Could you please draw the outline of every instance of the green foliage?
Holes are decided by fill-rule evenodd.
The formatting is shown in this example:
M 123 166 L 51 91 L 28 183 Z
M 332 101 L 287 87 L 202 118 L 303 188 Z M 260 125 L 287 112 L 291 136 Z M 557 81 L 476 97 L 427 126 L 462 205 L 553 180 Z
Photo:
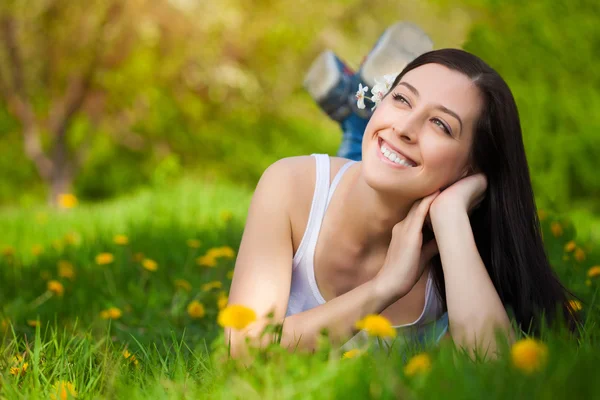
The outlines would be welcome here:
M 583 335 L 576 341 L 558 330 L 545 331 L 542 338 L 549 348 L 549 363 L 540 371 L 529 376 L 514 367 L 506 343 L 498 360 L 475 363 L 444 340 L 440 345 L 409 346 L 389 355 L 374 348 L 352 359 L 342 359 L 342 353 L 323 339 L 317 353 L 289 352 L 275 344 L 256 354 L 255 362 L 246 367 L 227 361 L 227 351 L 221 329 L 216 325 L 218 290 L 204 291 L 201 285 L 218 279 L 227 292 L 233 259 L 221 259 L 214 269 L 196 265 L 195 258 L 214 246 L 231 245 L 235 250 L 241 235 L 251 192 L 233 184 L 186 181 L 158 190 L 149 190 L 112 202 L 78 207 L 62 213 L 46 208 L 0 212 L 3 234 L 0 253 L 0 398 L 48 398 L 58 380 L 72 382 L 79 398 L 128 398 L 132 399 L 229 398 L 283 399 L 290 398 L 483 398 L 593 398 L 600 388 L 594 373 L 600 354 L 597 347 L 599 312 L 597 301 L 600 277 L 593 278 L 586 284 L 588 268 L 600 264 L 600 251 L 588 243 L 576 241 L 574 248 L 564 246 L 576 237 L 575 227 L 566 219 L 540 212 L 549 258 L 565 284 L 582 299 Z M 425 351 L 431 359 L 431 372 L 412 376 L 404 370 L 408 357 Z M 194 319 L 186 313 L 186 305 L 197 299 L 207 308 L 205 317 Z M 134 257 L 139 252 L 159 263 L 156 272 L 146 271 Z M 72 278 L 59 275 L 57 265 L 60 260 L 71 261 L 75 274 Z M 58 279 L 64 286 L 64 294 L 58 297 L 47 290 L 48 279 Z M 101 311 L 113 306 L 122 310 L 122 317 L 111 320 L 101 319 Z M 100 266 L 93 260 L 99 252 L 111 252 L 114 262 Z M 114 243 L 114 234 L 126 234 L 130 240 L 126 246 Z M 29 364 L 25 374 L 11 375 L 11 367 Z M 187 279 L 190 291 L 175 284 L 175 279 Z M 201 241 L 199 248 L 190 247 L 185 241 L 193 238 Z M 30 250 L 37 244 L 45 250 L 34 256 Z M 28 320 L 40 320 L 39 328 L 28 325 Z M 21 364 L 12 359 L 17 354 L 23 357 Z M 233 218 L 224 218 L 224 211 L 230 212 Z

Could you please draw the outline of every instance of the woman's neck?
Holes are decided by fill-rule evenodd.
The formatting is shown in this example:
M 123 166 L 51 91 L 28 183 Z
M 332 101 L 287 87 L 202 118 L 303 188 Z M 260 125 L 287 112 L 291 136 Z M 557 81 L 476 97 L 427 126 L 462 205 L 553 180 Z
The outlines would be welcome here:
M 358 168 L 349 175 L 349 184 L 343 194 L 344 199 L 340 207 L 343 215 L 351 216 L 345 219 L 343 230 L 349 239 L 368 250 L 370 248 L 378 248 L 382 246 L 388 246 L 391 239 L 392 229 L 397 223 L 403 220 L 414 203 L 414 200 L 396 196 L 386 195 L 375 190 L 366 183 L 362 174 L 362 165 L 358 163 Z

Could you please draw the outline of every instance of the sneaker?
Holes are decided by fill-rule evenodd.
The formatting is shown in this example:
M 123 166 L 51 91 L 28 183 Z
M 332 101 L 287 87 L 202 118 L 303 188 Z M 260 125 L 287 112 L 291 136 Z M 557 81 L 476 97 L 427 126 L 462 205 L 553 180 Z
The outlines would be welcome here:
M 358 74 L 362 82 L 371 88 L 375 83 L 375 78 L 379 78 L 388 74 L 398 75 L 406 65 L 420 55 L 433 49 L 433 43 L 429 36 L 416 24 L 409 22 L 399 22 L 387 28 L 368 55 L 364 59 L 359 69 Z M 358 90 L 358 84 L 355 89 Z
M 303 86 L 326 114 L 335 121 L 341 122 L 347 118 L 352 112 L 349 101 L 349 96 L 353 97 L 354 93 L 352 85 L 352 76 L 356 74 L 331 50 L 326 50 L 319 55 L 312 63 L 304 79 Z

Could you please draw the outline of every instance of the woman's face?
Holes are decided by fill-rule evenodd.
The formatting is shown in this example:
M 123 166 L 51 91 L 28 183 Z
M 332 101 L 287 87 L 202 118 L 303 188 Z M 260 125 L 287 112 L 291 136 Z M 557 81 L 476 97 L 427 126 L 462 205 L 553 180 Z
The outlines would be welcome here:
M 438 64 L 426 64 L 408 72 L 377 107 L 366 128 L 362 143 L 363 161 L 363 173 L 368 184 L 376 190 L 393 193 L 400 193 L 404 196 L 418 199 L 452 184 L 467 174 L 470 150 L 475 126 L 482 107 L 482 101 L 479 90 L 467 76 Z M 409 166 L 402 159 L 407 159 Z

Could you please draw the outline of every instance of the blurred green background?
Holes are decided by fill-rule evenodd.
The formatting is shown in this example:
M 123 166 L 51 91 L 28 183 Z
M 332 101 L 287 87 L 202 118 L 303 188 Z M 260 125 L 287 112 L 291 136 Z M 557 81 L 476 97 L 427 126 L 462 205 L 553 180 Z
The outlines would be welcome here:
M 600 59 L 600 3 L 596 0 L 497 1 L 337 0 L 324 1 L 244 0 L 201 1 L 185 0 L 1 0 L 0 11 L 0 207 L 8 209 L 31 209 L 56 200 L 59 193 L 72 193 L 82 202 L 100 202 L 144 188 L 165 189 L 185 179 L 228 181 L 251 191 L 265 168 L 279 158 L 316 152 L 335 154 L 341 138 L 339 127 L 322 113 L 302 87 L 303 76 L 316 55 L 330 47 L 355 69 L 385 28 L 397 20 L 410 20 L 421 26 L 433 39 L 435 48 L 461 47 L 483 58 L 506 79 L 517 100 L 538 207 L 570 215 L 581 235 L 600 242 L 600 180 L 597 176 L 600 147 L 600 73 L 596 67 Z

